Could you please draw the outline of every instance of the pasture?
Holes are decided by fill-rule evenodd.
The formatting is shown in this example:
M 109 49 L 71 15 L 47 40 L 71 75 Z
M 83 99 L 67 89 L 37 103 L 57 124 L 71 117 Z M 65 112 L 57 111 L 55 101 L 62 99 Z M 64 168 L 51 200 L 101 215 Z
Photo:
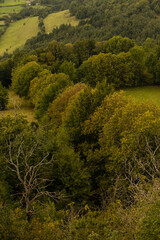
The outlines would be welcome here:
M 130 96 L 134 98 L 135 100 L 140 101 L 149 101 L 154 103 L 158 106 L 160 106 L 160 86 L 145 86 L 143 87 L 128 88 L 123 90 L 125 91 L 127 96 Z
M 4 26 L 5 24 L 5 22 L 0 20 L 0 26 Z
M 72 24 L 70 25 L 74 26 L 78 25 L 79 21 L 80 20 L 77 20 L 74 16 L 70 16 L 70 14 L 69 10 L 63 10 L 65 11 L 61 11 L 56 13 L 49 14 L 44 20 L 44 23 L 46 31 L 46 33 L 48 33 L 52 32 L 53 29 L 60 26 L 62 24 Z
M 0 55 L 2 55 L 6 52 L 9 53 L 13 53 L 14 50 L 23 46 L 28 39 L 33 37 L 36 36 L 39 30 L 38 25 L 38 17 L 29 17 L 31 18 L 26 18 L 10 24 L 10 25 L 0 39 Z
M 4 7 L 5 6 L 11 6 L 12 4 L 12 6 L 24 4 L 27 2 L 24 0 L 0 0 L 0 6 Z
M 0 17 L 4 16 L 2 15 L 7 15 L 13 13 L 17 13 L 21 11 L 22 9 L 26 4 L 26 0 L 0 0 Z
M 0 14 L 7 15 L 11 13 L 17 13 L 21 11 L 23 7 L 18 5 L 17 6 L 5 7 L 0 7 Z

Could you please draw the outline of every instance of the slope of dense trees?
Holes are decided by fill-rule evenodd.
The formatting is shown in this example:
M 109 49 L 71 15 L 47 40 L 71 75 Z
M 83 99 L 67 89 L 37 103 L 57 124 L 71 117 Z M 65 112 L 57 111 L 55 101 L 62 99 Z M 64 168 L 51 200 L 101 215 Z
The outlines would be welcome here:
M 72 15 L 76 16 L 80 21 L 79 25 L 76 27 L 64 25 L 61 25 L 60 28 L 53 29 L 52 33 L 48 34 L 42 33 L 32 39 L 27 41 L 26 48 L 32 48 L 47 45 L 47 43 L 53 39 L 67 43 L 68 42 L 75 42 L 78 38 L 79 40 L 88 39 L 94 39 L 97 41 L 107 40 L 113 37 L 119 35 L 123 37 L 127 37 L 136 41 L 136 43 L 141 44 L 148 38 L 152 38 L 158 41 L 159 39 L 160 27 L 160 4 L 158 0 L 143 0 L 145 1 L 137 0 L 118 1 L 114 0 L 97 0 L 93 1 L 91 0 L 87 1 L 83 0 L 66 1 L 68 3 L 63 5 L 69 6 L 69 9 Z
M 91 240 L 100 239 L 155 240 L 159 234 L 159 221 L 160 151 L 160 109 L 152 103 L 146 102 L 137 102 L 125 95 L 121 88 L 139 86 L 160 84 L 160 45 L 151 39 L 147 39 L 140 47 L 132 40 L 118 36 L 102 42 L 96 42 L 92 40 L 79 40 L 72 44 L 65 44 L 52 41 L 44 48 L 38 48 L 26 53 L 18 51 L 9 58 L 0 63 L 0 105 L 2 111 L 6 106 L 8 99 L 6 87 L 11 88 L 21 97 L 25 97 L 33 105 L 36 120 L 28 123 L 24 116 L 20 115 L 0 117 L 0 238 L 5 240 L 14 239 L 38 239 Z

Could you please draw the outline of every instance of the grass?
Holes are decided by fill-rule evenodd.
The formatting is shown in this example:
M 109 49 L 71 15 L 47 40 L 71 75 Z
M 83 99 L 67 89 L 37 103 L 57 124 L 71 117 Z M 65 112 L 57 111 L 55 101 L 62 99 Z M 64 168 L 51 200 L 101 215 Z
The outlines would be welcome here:
M 0 26 L 4 26 L 5 24 L 5 22 L 4 21 L 0 21 Z
M 46 33 L 48 33 L 52 32 L 53 29 L 60 26 L 62 24 L 72 24 L 70 25 L 74 26 L 78 25 L 79 21 L 73 16 L 71 18 L 69 10 L 63 10 L 65 11 L 61 11 L 56 13 L 49 14 L 44 20 L 44 23 L 46 31 Z
M 3 52 L 13 53 L 14 50 L 23 46 L 28 39 L 34 36 L 36 36 L 39 30 L 38 25 L 38 17 L 29 17 L 31 18 L 26 18 L 10 24 L 10 25 L 0 39 L 0 55 L 2 55 L 5 53 Z
M 17 6 L 19 5 L 15 6 L 5 7 L 0 7 L 0 14 L 5 14 L 6 15 L 10 13 L 17 13 L 21 11 L 23 7 L 21 6 Z
M 6 14 L 0 13 L 0 18 L 3 18 L 5 16 L 9 16 Z
M 139 87 L 124 89 L 126 93 L 127 96 L 130 96 L 134 98 L 135 100 L 140 101 L 148 101 L 152 102 L 158 106 L 160 106 L 160 86 L 147 86 L 143 87 Z
M 21 98 L 12 91 L 9 91 L 9 102 L 7 108 L 7 110 L 1 111 L 0 112 L 0 117 L 4 117 L 8 115 L 13 116 L 15 116 L 17 114 L 21 114 L 25 115 L 28 121 L 30 122 L 35 121 L 34 114 L 34 110 L 33 108 L 28 101 L 22 98 Z
M 11 6 L 16 5 L 24 4 L 27 2 L 24 0 L 4 0 L 4 3 L 0 2 L 0 6 L 10 6 L 13 5 Z

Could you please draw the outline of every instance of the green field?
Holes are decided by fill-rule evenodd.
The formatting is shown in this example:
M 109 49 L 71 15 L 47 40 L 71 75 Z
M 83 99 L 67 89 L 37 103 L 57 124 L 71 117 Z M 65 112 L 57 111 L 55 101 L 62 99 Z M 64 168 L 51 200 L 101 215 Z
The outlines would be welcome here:
M 72 24 L 70 25 L 74 26 L 78 25 L 79 21 L 73 16 L 71 18 L 69 11 L 70 10 L 63 10 L 65 11 L 61 11 L 56 13 L 49 14 L 44 20 L 45 30 L 46 28 L 46 33 L 48 33 L 52 32 L 53 29 L 60 26 L 62 24 Z
M 28 39 L 33 37 L 36 36 L 39 30 L 38 25 L 38 17 L 29 17 L 31 18 L 26 18 L 10 24 L 10 25 L 4 34 L 0 39 L 0 55 L 3 55 L 5 51 L 6 52 L 11 53 L 17 48 L 19 48 L 23 46 Z
M 24 4 L 27 2 L 24 0 L 4 0 L 4 3 L 3 0 L 0 0 L 0 6 L 6 6 L 17 5 Z
M 16 5 L 18 6 L 4 7 L 0 7 L 0 14 L 2 14 L 6 15 L 10 13 L 16 13 L 20 12 L 23 7 L 21 6 L 20 6 Z
M 0 26 L 4 26 L 5 24 L 5 22 L 4 21 L 0 21 Z
M 21 11 L 24 6 L 25 6 L 26 2 L 25 0 L 0 0 L 0 17 L 4 16 L 2 15 L 7 15 L 11 13 L 17 13 Z
M 144 86 L 146 87 L 141 87 L 131 88 L 125 89 L 126 95 L 129 96 L 133 97 L 135 100 L 140 101 L 149 101 L 154 103 L 159 106 L 160 106 L 160 86 Z
M 9 102 L 7 108 L 7 110 L 1 111 L 0 112 L 0 118 L 8 115 L 13 116 L 15 116 L 15 114 L 21 114 L 25 115 L 27 119 L 29 122 L 34 121 L 35 121 L 34 114 L 34 110 L 32 106 L 30 105 L 28 101 L 22 98 L 18 98 L 20 97 L 13 92 L 14 91 L 9 91 Z

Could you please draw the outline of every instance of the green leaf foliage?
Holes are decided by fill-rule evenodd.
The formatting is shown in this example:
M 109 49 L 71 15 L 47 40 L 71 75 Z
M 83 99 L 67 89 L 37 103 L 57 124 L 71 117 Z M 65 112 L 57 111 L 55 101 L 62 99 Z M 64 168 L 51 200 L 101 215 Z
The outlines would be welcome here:
M 47 110 L 49 106 L 49 105 L 58 95 L 59 94 L 67 87 L 71 85 L 72 85 L 72 83 L 69 78 L 69 76 L 63 73 L 58 73 L 60 74 L 54 74 L 53 77 L 53 83 L 49 84 L 43 91 L 43 93 L 41 97 L 39 98 L 37 103 L 35 107 L 35 113 L 37 118 L 41 118 Z
M 18 95 L 22 97 L 23 96 L 27 97 L 30 85 L 31 80 L 35 78 L 42 69 L 40 65 L 37 63 L 33 61 L 26 64 L 17 68 L 13 71 L 12 82 L 12 86 L 15 91 Z
M 57 126 L 60 126 L 62 123 L 63 116 L 65 111 L 67 107 L 70 103 L 72 101 L 73 101 L 76 96 L 77 93 L 88 86 L 82 83 L 78 83 L 74 85 L 69 87 L 56 98 L 50 105 L 48 110 L 48 114 L 50 118 L 52 123 Z
M 92 86 L 96 86 L 97 82 L 101 82 L 105 79 L 106 79 L 108 84 L 114 84 L 118 89 L 118 87 L 131 86 L 135 86 L 143 84 L 143 77 L 142 79 L 143 74 L 143 70 L 142 66 L 135 61 L 130 53 L 121 53 L 117 55 L 109 53 L 108 54 L 100 53 L 99 55 L 90 57 L 88 60 L 83 62 L 83 63 L 78 70 L 78 75 L 79 79 L 84 82 L 89 84 Z

